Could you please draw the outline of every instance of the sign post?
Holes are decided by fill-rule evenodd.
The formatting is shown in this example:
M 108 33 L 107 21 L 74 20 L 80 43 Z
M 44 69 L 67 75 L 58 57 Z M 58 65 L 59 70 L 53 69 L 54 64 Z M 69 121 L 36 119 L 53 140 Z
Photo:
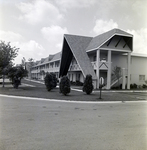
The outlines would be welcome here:
M 102 88 L 104 84 L 104 78 L 102 77 L 100 77 L 99 82 L 100 80 L 99 85 L 100 91 L 100 95 L 99 99 L 103 99 L 101 98 Z

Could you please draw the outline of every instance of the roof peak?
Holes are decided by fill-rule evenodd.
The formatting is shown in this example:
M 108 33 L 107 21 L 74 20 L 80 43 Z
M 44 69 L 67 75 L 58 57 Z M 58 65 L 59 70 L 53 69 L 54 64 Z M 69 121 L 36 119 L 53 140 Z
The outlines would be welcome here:
M 112 29 L 103 33 L 100 34 L 94 37 L 94 38 L 99 36 L 111 33 L 112 34 L 119 34 L 129 36 L 133 36 L 133 35 L 123 30 L 118 28 L 113 28 L 115 29 Z
M 90 38 L 94 38 L 91 36 L 82 35 L 70 34 L 64 34 L 64 36 L 72 36 L 83 37 Z

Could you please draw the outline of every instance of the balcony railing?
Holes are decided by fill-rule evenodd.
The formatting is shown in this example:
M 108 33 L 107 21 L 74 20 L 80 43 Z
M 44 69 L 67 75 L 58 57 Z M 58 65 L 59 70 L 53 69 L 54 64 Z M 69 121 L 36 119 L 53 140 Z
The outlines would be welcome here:
M 91 62 L 91 63 L 93 67 L 93 69 L 96 69 L 97 68 L 96 61 L 95 62 Z
M 38 73 L 41 71 L 39 70 L 44 70 L 46 72 L 59 72 L 59 67 L 57 67 L 53 66 L 53 67 L 46 68 L 44 69 L 40 69 L 32 70 L 31 73 Z M 79 65 L 77 64 L 72 64 L 71 66 L 70 64 L 69 71 L 80 71 L 81 69 Z M 108 62 L 100 61 L 99 63 L 99 67 L 103 65 L 104 63 L 106 67 L 107 65 L 108 67 Z M 98 69 L 97 68 L 96 60 L 95 62 L 91 62 L 92 65 L 94 70 Z M 103 68 L 106 69 L 108 68 Z M 102 67 L 101 69 L 103 69 Z
M 48 68 L 40 69 L 32 70 L 31 73 L 40 73 L 41 70 L 44 70 L 46 72 L 59 72 L 59 67 L 55 67 L 51 68 L 52 67 Z

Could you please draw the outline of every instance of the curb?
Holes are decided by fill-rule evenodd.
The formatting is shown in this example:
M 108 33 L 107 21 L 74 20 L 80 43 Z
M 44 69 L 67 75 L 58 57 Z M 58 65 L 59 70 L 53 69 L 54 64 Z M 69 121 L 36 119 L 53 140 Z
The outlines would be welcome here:
M 6 95 L 0 94 L 0 97 L 13 98 L 22 99 L 26 99 L 40 101 L 45 101 L 56 102 L 71 103 L 79 103 L 94 104 L 102 104 L 117 103 L 127 103 L 125 102 L 130 103 L 138 103 L 143 102 L 147 103 L 147 101 L 146 100 L 142 101 L 80 101 L 66 100 L 52 99 L 40 98 L 30 97 L 16 96 L 10 95 Z

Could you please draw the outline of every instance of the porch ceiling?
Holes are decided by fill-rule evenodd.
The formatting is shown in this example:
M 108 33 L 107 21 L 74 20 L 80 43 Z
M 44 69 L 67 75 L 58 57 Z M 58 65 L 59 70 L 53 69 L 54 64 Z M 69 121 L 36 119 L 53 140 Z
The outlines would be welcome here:
M 114 36 L 108 40 L 108 41 L 101 46 L 100 49 L 104 49 L 109 50 L 109 49 L 111 50 L 118 51 L 122 51 L 127 52 L 125 51 L 132 52 L 133 50 L 133 46 L 132 39 L 133 41 L 132 37 L 120 36 L 121 35 L 116 35 Z

